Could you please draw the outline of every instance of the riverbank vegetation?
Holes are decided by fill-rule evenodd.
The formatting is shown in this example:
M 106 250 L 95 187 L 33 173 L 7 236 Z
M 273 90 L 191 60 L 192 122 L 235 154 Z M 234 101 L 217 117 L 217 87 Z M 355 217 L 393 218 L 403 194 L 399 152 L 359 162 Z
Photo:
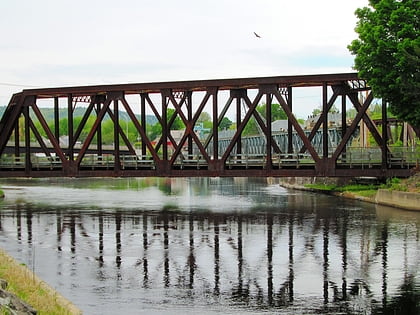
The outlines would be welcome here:
M 37 310 L 38 314 L 42 315 L 43 314 L 82 314 L 76 307 L 39 279 L 26 268 L 26 266 L 18 264 L 14 259 L 9 256 L 0 249 L 0 279 L 6 280 L 8 284 L 6 290 L 14 294 L 19 298 Z M 0 314 L 4 313 L 0 306 Z
M 359 20 L 355 29 L 359 36 L 347 47 L 355 57 L 355 63 L 354 68 L 359 71 L 360 77 L 366 79 L 376 97 L 380 97 L 388 101 L 392 112 L 400 119 L 409 123 L 415 128 L 418 137 L 420 134 L 420 101 L 418 94 L 420 76 L 418 71 L 420 63 L 419 52 L 419 43 L 420 33 L 418 13 L 420 6 L 419 1 L 371 0 L 368 7 L 358 8 L 355 13 Z
M 420 193 L 420 173 L 418 173 L 406 179 L 394 178 L 388 179 L 385 183 L 363 184 L 350 184 L 346 185 L 326 184 L 305 184 L 304 187 L 318 191 L 328 193 L 349 193 L 359 195 L 365 197 L 374 197 L 378 189 L 383 189 L 400 191 L 409 192 Z
M 307 184 L 303 187 L 318 191 L 328 193 L 343 193 L 348 192 L 366 197 L 373 197 L 376 193 L 380 186 L 372 184 L 367 185 L 361 184 L 353 184 L 341 186 L 336 185 L 332 184 Z

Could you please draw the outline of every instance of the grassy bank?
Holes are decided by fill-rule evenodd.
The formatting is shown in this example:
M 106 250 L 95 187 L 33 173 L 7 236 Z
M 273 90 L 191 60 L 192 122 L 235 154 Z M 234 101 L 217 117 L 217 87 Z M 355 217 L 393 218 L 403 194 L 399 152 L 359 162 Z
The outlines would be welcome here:
M 345 185 L 341 186 L 332 184 L 305 184 L 304 187 L 307 188 L 322 192 L 336 194 L 340 193 L 347 194 L 351 194 L 360 196 L 368 198 L 374 198 L 378 189 L 383 189 L 399 191 L 408 192 L 420 193 L 420 173 L 418 173 L 411 177 L 406 179 L 392 178 L 388 179 L 386 183 L 380 184 L 372 184 L 368 185 L 360 184 L 355 184 Z
M 4 198 L 4 193 L 0 188 L 0 198 Z
M 0 278 L 6 280 L 8 283 L 7 291 L 8 291 L 14 294 L 37 310 L 39 315 L 48 314 L 66 314 L 70 315 L 75 314 L 81 314 L 81 311 L 76 308 L 73 304 L 60 295 L 54 290 L 34 275 L 26 266 L 18 264 L 16 261 L 0 249 Z M 0 314 L 2 314 L 1 309 Z
M 318 191 L 328 193 L 350 193 L 361 196 L 366 197 L 374 197 L 376 193 L 380 186 L 378 185 L 365 185 L 359 184 L 339 186 L 335 185 L 313 184 L 307 184 L 303 187 L 312 189 Z

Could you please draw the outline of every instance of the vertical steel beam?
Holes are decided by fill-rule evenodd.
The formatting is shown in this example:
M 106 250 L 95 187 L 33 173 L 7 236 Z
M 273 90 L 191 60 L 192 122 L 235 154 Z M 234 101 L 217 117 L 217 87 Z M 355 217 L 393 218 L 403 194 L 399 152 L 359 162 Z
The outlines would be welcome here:
M 344 92 L 341 95 L 341 139 L 343 139 L 345 134 L 346 134 L 347 128 L 347 120 L 346 105 L 347 107 L 346 100 L 346 93 L 345 95 Z M 342 152 L 346 152 L 346 147 L 345 145 Z
M 189 91 L 184 92 L 187 94 L 186 97 L 187 119 L 189 123 L 193 121 L 192 102 L 192 93 L 193 92 Z M 193 154 L 193 139 L 191 135 L 189 135 L 188 138 L 188 145 L 187 143 L 188 150 L 188 154 Z M 194 126 L 190 126 L 192 127 L 192 132 L 194 132 Z
M 341 113 L 341 123 L 342 127 L 341 131 L 341 135 L 343 138 L 346 132 L 347 125 L 346 106 L 346 95 L 343 93 L 341 96 L 341 106 L 342 104 Z
M 141 125 L 145 133 L 146 134 L 147 134 L 146 123 L 146 106 L 145 108 L 146 101 L 146 97 L 145 93 L 141 93 L 140 95 L 141 101 L 140 108 L 140 112 L 141 118 L 140 116 L 141 121 Z M 147 152 L 147 148 L 146 143 L 144 139 L 142 139 L 141 142 L 141 152 L 142 156 L 146 156 Z
M 59 122 L 59 101 L 58 97 L 54 97 L 54 134 L 56 139 L 59 140 L 60 135 L 59 133 L 60 129 Z
M 213 122 L 213 160 L 219 161 L 219 150 L 218 143 L 219 145 L 218 132 L 219 125 L 218 116 L 218 104 L 217 93 L 217 89 L 212 89 L 210 92 L 212 96 L 212 110 L 213 118 L 212 116 Z
M 328 112 L 329 112 L 327 96 L 328 94 L 328 87 L 326 82 L 324 82 L 322 88 L 322 92 L 323 104 L 322 111 L 324 115 L 323 118 L 323 159 L 328 158 Z
M 68 128 L 68 157 L 69 161 L 73 161 L 74 159 L 74 131 L 73 110 L 73 98 L 71 94 L 67 97 L 68 102 L 67 103 L 67 108 Z
M 290 119 L 288 119 L 288 153 L 293 153 L 293 127 L 292 123 Z M 292 87 L 288 87 L 287 90 L 287 103 L 289 107 L 291 113 L 293 113 L 292 91 Z
M 387 149 L 388 141 L 388 127 L 387 106 L 387 102 L 384 100 L 382 100 L 382 166 L 385 170 L 389 167 L 388 158 L 388 154 L 390 154 Z
M 272 169 L 272 143 L 273 139 L 272 134 L 272 97 L 271 93 L 267 93 L 266 96 L 266 122 L 268 131 L 266 137 L 266 165 L 267 169 Z
M 19 126 L 19 115 L 15 122 L 14 134 L 15 142 L 15 146 L 14 153 L 16 157 L 19 157 L 20 155 L 20 143 Z
M 98 155 L 101 156 L 103 155 L 102 148 L 102 131 L 101 124 L 99 124 L 97 128 L 96 135 L 97 143 L 97 147 Z M 96 105 L 96 118 L 98 118 L 98 116 L 101 111 L 101 102 L 98 102 Z
M 114 150 L 114 163 L 115 161 L 114 167 L 114 171 L 117 172 L 120 170 L 120 146 L 119 119 L 119 108 L 118 103 L 119 103 L 118 99 L 114 99 Z
M 26 97 L 23 106 L 24 123 L 25 129 L 25 173 L 26 175 L 30 175 L 31 169 L 31 163 L 30 142 L 30 119 L 29 110 L 30 104 L 35 102 L 35 97 Z
M 167 116 L 168 103 L 169 93 L 171 93 L 171 91 L 167 89 L 161 91 L 162 99 L 161 110 L 162 108 L 162 123 L 161 121 L 162 129 L 162 138 L 161 136 L 163 147 L 163 156 L 162 156 L 164 161 L 168 161 L 168 143 L 167 145 L 168 139 L 168 132 L 169 134 Z
M 238 131 L 238 127 L 241 125 L 241 105 L 242 93 L 246 93 L 246 90 L 241 90 L 236 97 L 236 114 L 237 129 Z M 236 154 L 242 154 L 242 134 L 240 133 L 238 137 L 238 139 L 236 143 Z

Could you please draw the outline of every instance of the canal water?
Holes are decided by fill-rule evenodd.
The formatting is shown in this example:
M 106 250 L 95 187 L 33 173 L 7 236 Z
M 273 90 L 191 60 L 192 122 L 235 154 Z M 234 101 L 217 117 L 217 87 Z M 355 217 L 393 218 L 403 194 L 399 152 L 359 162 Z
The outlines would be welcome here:
M 127 179 L 93 179 L 1 180 L 0 185 L 7 196 L 0 204 L 0 247 L 23 263 L 87 314 L 382 314 L 418 314 L 420 293 L 420 250 L 419 233 L 420 213 L 405 211 L 329 196 L 283 189 L 275 180 L 224 178 L 180 178 L 174 179 L 131 178 Z

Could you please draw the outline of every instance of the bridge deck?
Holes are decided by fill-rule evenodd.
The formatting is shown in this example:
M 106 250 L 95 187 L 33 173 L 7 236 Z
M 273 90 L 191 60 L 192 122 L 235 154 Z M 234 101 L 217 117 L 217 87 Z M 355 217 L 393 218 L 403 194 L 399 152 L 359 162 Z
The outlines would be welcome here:
M 230 155 L 225 164 L 221 166 L 217 164 L 218 160 L 207 161 L 202 155 L 187 155 L 175 160 L 173 164 L 162 161 L 155 162 L 152 156 L 122 155 L 116 160 L 112 154 L 102 155 L 91 154 L 85 156 L 80 165 L 79 177 L 89 176 L 140 176 L 231 176 L 241 177 L 264 176 L 268 174 L 273 177 L 292 176 L 319 176 L 314 159 L 308 154 L 291 154 L 274 154 L 269 162 L 266 155 L 258 154 L 250 154 Z M 353 176 L 381 176 L 382 161 L 378 155 L 369 151 L 357 152 L 347 152 L 338 160 L 335 168 L 322 171 L 330 176 L 348 176 L 349 172 Z M 65 168 L 59 157 L 31 156 L 31 176 L 35 177 L 58 176 L 65 176 Z M 416 152 L 400 152 L 389 155 L 389 168 L 399 174 L 409 174 L 412 168 L 420 166 L 420 154 Z M 26 164 L 24 157 L 3 157 L 0 161 L 0 177 L 7 177 L 25 174 Z

